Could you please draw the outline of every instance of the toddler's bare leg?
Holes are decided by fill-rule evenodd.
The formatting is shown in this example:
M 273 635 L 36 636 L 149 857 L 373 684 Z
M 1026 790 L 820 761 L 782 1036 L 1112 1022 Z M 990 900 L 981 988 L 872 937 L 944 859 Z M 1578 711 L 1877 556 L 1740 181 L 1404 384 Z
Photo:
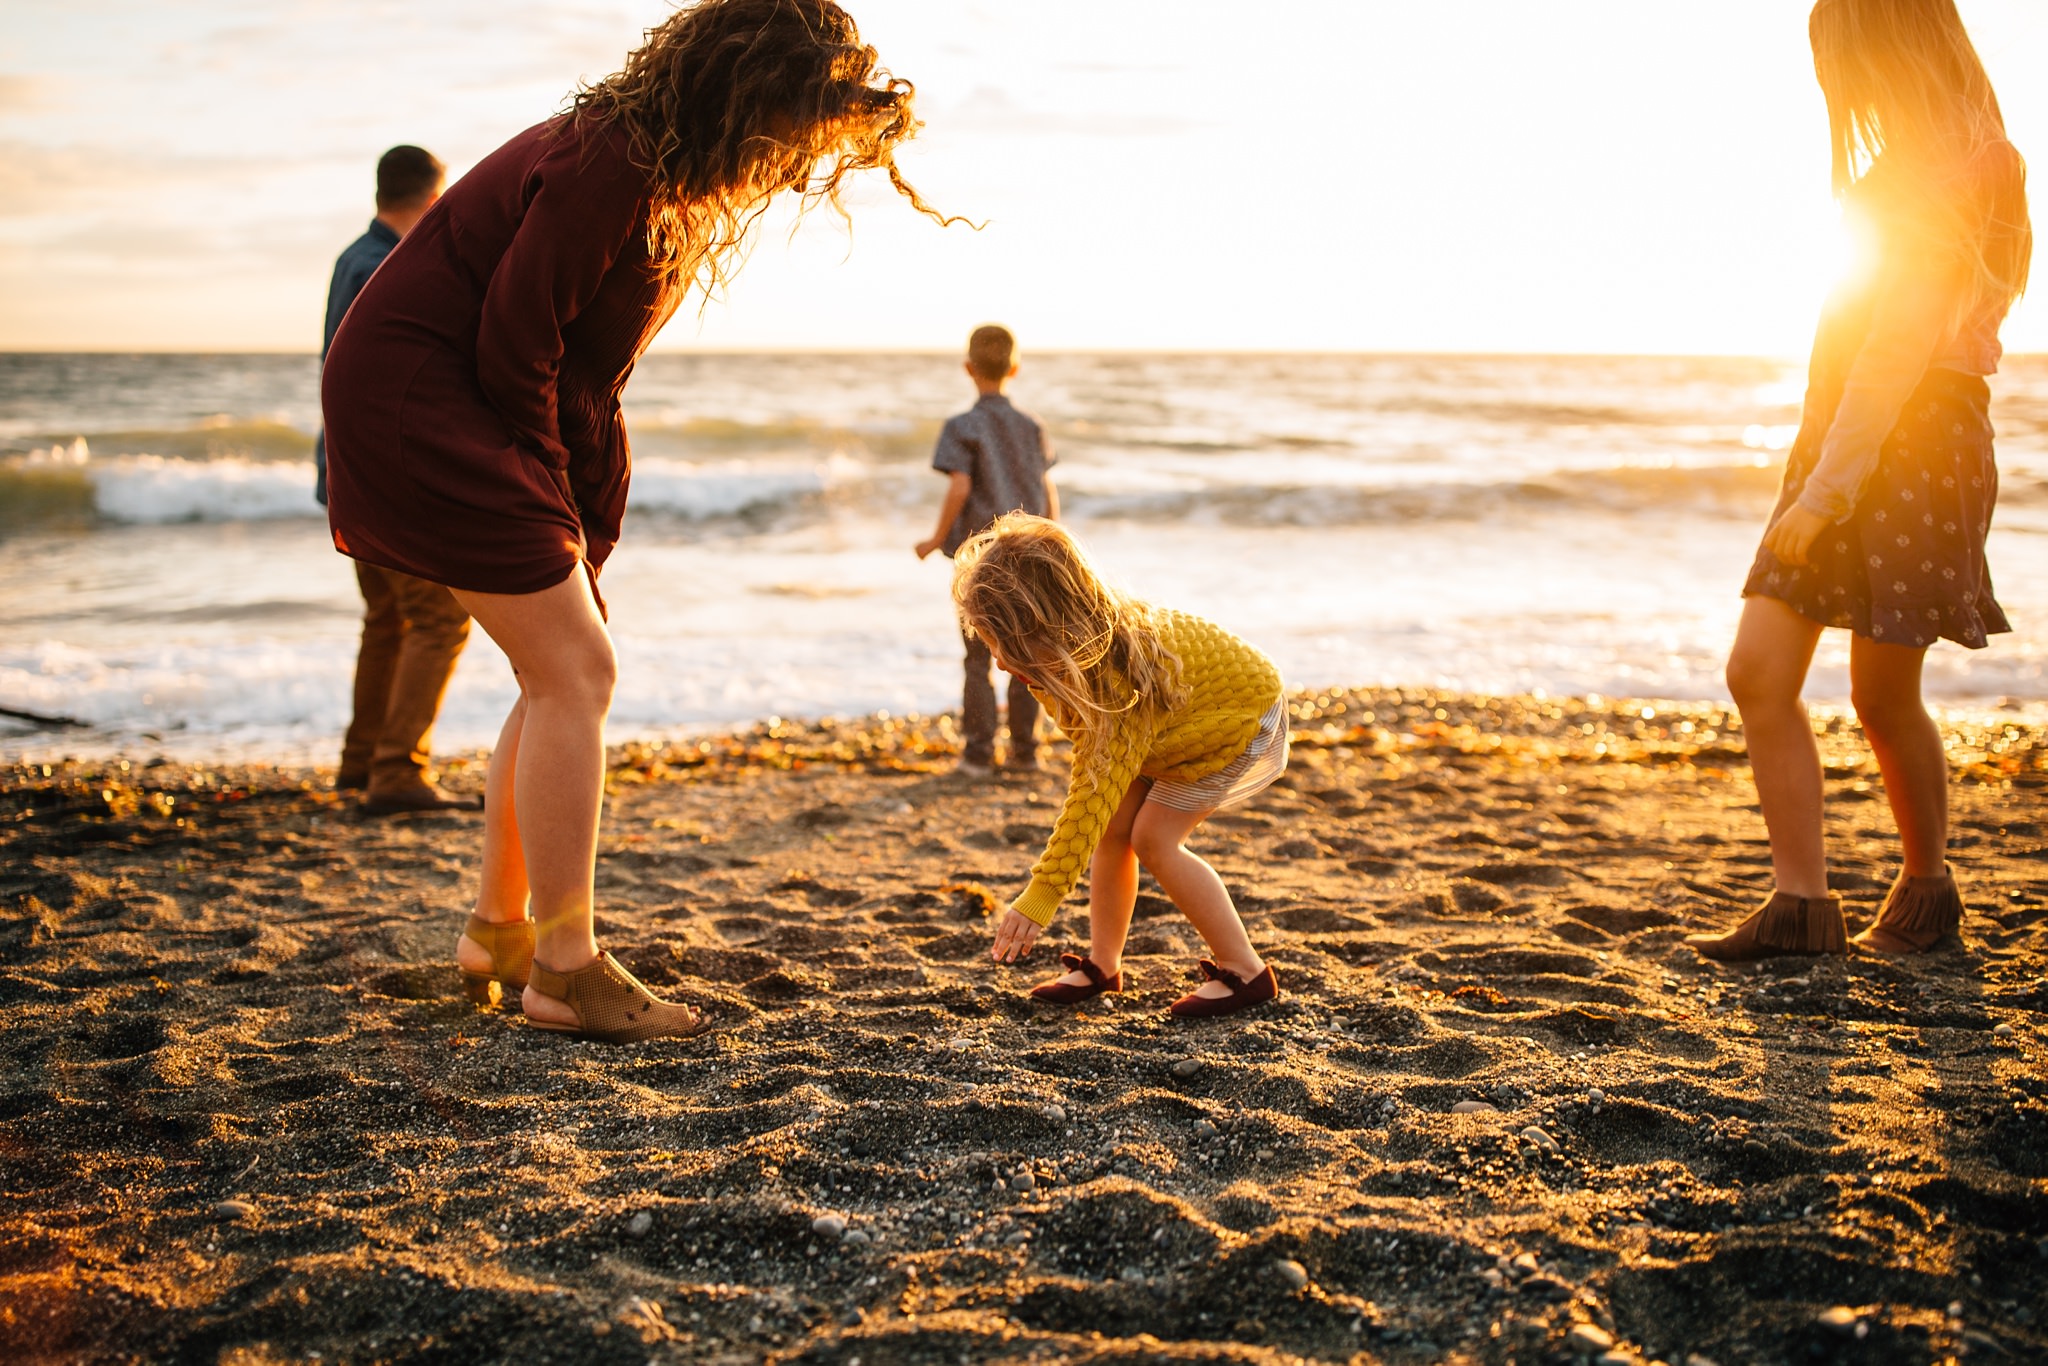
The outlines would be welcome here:
M 1264 971 L 1265 963 L 1255 951 L 1223 880 L 1207 862 L 1185 848 L 1185 840 L 1211 812 L 1187 812 L 1149 803 L 1138 812 L 1132 828 L 1132 843 L 1138 858 L 1200 934 L 1217 965 L 1247 981 Z M 1211 997 L 1229 996 L 1230 988 L 1222 982 L 1205 982 L 1196 994 Z
M 1138 861 L 1131 842 L 1132 825 L 1151 785 L 1148 780 L 1138 779 L 1124 797 L 1097 846 L 1091 862 L 1089 902 L 1090 936 L 1089 959 L 1108 976 L 1118 972 L 1134 909 L 1138 878 Z M 1057 980 L 1073 986 L 1088 986 L 1089 979 L 1078 971 L 1065 974 Z

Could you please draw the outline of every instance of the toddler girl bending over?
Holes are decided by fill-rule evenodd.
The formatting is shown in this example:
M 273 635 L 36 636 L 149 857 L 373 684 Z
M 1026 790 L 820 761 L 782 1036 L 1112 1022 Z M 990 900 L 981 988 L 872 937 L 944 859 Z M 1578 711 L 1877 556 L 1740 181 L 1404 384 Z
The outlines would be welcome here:
M 1074 745 L 1071 786 L 1046 849 L 996 933 L 991 956 L 1010 963 L 1028 952 L 1086 866 L 1089 874 L 1090 946 L 1087 955 L 1062 954 L 1067 973 L 1033 989 L 1033 997 L 1065 1005 L 1122 989 L 1121 957 L 1132 918 L 1141 863 L 1194 926 L 1214 956 L 1199 963 L 1206 982 L 1169 1008 L 1177 1016 L 1221 1015 L 1271 1000 L 1279 993 L 1273 972 L 1253 948 L 1226 888 L 1214 868 L 1184 847 L 1189 834 L 1215 810 L 1243 801 L 1272 783 L 1285 768 L 1289 744 L 1281 677 L 1265 655 L 1206 620 L 1129 599 L 1101 582 L 1067 530 L 1040 517 L 1013 512 L 956 552 L 953 593 L 963 627 L 986 642 L 998 667 L 1024 680 Z

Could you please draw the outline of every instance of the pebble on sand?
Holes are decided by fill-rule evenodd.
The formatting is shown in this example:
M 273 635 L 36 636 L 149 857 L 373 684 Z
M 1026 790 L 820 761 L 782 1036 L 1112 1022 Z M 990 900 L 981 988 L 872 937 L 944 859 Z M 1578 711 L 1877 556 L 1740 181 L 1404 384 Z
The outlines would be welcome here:
M 1454 1103 L 1451 1108 L 1451 1113 L 1457 1115 L 1498 1113 L 1497 1108 L 1493 1105 L 1483 1101 L 1467 1099 Z
M 1309 1281 L 1309 1273 L 1301 1263 L 1292 1259 L 1278 1259 L 1274 1265 L 1277 1273 L 1293 1290 L 1300 1290 L 1306 1287 Z
M 1595 1325 L 1583 1322 L 1574 1324 L 1567 1334 L 1566 1345 L 1569 1350 L 1578 1354 L 1587 1355 L 1606 1353 L 1614 1347 L 1613 1336 Z
M 1539 1127 L 1532 1125 L 1521 1131 L 1521 1137 L 1526 1141 L 1536 1145 L 1549 1153 L 1555 1153 L 1560 1150 L 1557 1141 Z
M 825 1238 L 837 1239 L 843 1236 L 847 1230 L 848 1223 L 845 1217 L 837 1214 L 826 1214 L 814 1218 L 811 1225 L 813 1232 Z
M 625 1231 L 631 1238 L 644 1238 L 652 1229 L 654 1221 L 653 1216 L 650 1212 L 643 1210 L 633 1214 L 627 1223 Z
M 1050 1104 L 1044 1107 L 1043 1113 L 1045 1117 L 1055 1123 L 1064 1123 L 1068 1117 L 1067 1112 L 1063 1106 L 1056 1104 Z
M 2014 1026 L 2009 1022 L 2001 1022 L 1992 1029 L 1993 1036 L 2001 1039 L 2013 1037 L 2016 1032 Z
M 1202 1068 L 1202 1064 L 1199 1059 L 1191 1058 L 1182 1058 L 1172 1064 L 1171 1071 L 1176 1077 L 1184 1079 L 1191 1077 Z
M 1834 1306 L 1820 1313 L 1817 1317 L 1817 1322 L 1823 1329 L 1841 1336 L 1853 1336 L 1862 1325 L 1860 1317 L 1854 1310 L 1845 1306 Z
M 221 1219 L 237 1220 L 253 1216 L 256 1208 L 250 1203 L 236 1198 L 219 1201 L 214 1207 L 214 1214 Z

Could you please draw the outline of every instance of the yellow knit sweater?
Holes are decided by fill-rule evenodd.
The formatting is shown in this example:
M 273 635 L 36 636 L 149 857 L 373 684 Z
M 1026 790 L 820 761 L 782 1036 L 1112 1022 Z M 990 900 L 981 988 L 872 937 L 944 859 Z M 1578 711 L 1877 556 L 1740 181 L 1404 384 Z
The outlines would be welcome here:
M 1148 726 L 1127 715 L 1110 719 L 1105 732 L 1077 737 L 1070 789 L 1043 854 L 1033 867 L 1030 884 L 1012 908 L 1041 926 L 1049 924 L 1058 906 L 1084 872 L 1109 821 L 1138 776 L 1193 782 L 1222 770 L 1245 751 L 1257 733 L 1260 720 L 1283 693 L 1277 668 L 1258 650 L 1208 621 L 1178 611 L 1161 611 L 1161 640 L 1178 656 L 1188 701 Z M 1054 700 L 1032 689 L 1067 734 L 1077 734 L 1071 719 Z

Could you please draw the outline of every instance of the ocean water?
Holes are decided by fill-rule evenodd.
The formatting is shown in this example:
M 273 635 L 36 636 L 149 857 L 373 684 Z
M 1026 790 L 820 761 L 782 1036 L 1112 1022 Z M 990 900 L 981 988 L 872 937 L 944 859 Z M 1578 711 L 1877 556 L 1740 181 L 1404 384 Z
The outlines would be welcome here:
M 1803 367 L 1788 361 L 1737 358 L 1028 354 L 1013 393 L 1051 429 L 1067 516 L 1108 573 L 1136 593 L 1210 616 L 1262 646 L 1297 685 L 1416 684 L 1477 691 L 1697 699 L 1726 696 L 1718 672 L 1740 608 L 1739 591 L 1797 421 Z M 0 757 L 108 753 L 331 762 L 346 715 L 360 605 L 348 562 L 333 552 L 311 493 L 318 364 L 311 356 L 0 355 L 0 706 L 78 718 L 86 727 L 54 731 L 0 722 Z M 636 466 L 625 539 L 603 577 L 623 666 L 611 738 L 668 735 L 777 717 L 936 711 L 957 705 L 960 665 L 941 559 L 918 563 L 909 547 L 930 530 L 943 484 L 927 467 L 938 424 L 974 397 L 953 355 L 656 355 L 644 360 L 625 396 Z M 2016 632 L 1978 653 L 1943 644 L 1929 655 L 1928 691 L 1951 708 L 2043 710 L 2048 686 L 2048 358 L 2015 357 L 1993 384 L 2003 490 L 1990 558 Z M 458 670 L 436 739 L 443 752 L 489 745 L 513 692 L 506 662 L 479 632 Z M 1846 697 L 1846 640 L 1829 633 L 1810 690 L 1822 702 Z

